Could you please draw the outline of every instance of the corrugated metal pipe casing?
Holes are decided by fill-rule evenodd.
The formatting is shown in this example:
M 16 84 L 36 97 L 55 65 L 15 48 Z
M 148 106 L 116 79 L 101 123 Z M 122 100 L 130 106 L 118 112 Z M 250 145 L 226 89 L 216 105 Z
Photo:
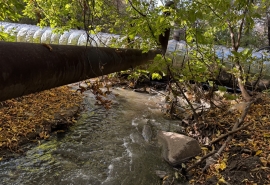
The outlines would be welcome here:
M 111 45 L 113 40 L 116 40 L 120 42 L 122 38 L 118 35 L 105 33 L 100 32 L 96 34 L 90 34 L 88 41 L 86 31 L 82 30 L 76 30 L 72 29 L 68 31 L 64 31 L 63 34 L 58 33 L 54 33 L 52 29 L 48 27 L 41 28 L 35 25 L 22 24 L 5 22 L 0 22 L 0 27 L 2 27 L 4 32 L 9 34 L 15 37 L 15 42 L 42 43 L 62 45 L 71 45 L 84 46 L 87 44 L 93 46 L 103 47 L 107 47 Z

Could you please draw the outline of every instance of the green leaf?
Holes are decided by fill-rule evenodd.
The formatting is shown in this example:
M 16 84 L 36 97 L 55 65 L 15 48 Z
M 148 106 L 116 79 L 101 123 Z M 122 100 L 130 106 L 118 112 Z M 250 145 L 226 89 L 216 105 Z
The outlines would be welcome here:
M 152 79 L 155 80 L 153 79 L 158 79 L 158 80 L 162 79 L 162 76 L 158 73 L 152 73 Z
M 218 90 L 222 92 L 226 92 L 227 90 L 227 88 L 223 86 L 218 86 Z

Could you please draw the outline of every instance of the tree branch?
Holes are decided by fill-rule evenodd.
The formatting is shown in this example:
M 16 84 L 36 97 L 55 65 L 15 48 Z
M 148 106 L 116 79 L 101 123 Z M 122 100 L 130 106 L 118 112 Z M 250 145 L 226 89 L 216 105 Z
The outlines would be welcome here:
M 238 36 L 236 45 L 237 49 L 239 48 L 240 44 L 241 37 L 242 35 L 243 27 L 247 13 L 248 12 L 247 9 L 246 7 L 243 14 L 244 16 L 241 20 L 241 21 L 238 32 Z
M 194 168 L 198 165 L 202 163 L 205 159 L 211 156 L 217 152 L 218 151 L 214 150 L 212 151 L 206 155 L 204 156 L 191 166 L 189 168 L 188 167 L 186 171 L 188 172 L 189 171 Z
M 237 51 L 238 49 L 237 47 L 236 49 L 236 44 L 235 37 L 234 33 L 233 28 L 231 25 L 230 21 L 228 19 L 227 21 L 228 26 L 230 33 L 231 43 L 234 51 Z
M 252 122 L 250 123 L 249 123 L 246 125 L 236 129 L 228 132 L 228 133 L 222 135 L 216 139 L 210 142 L 209 145 L 211 145 L 215 143 L 228 136 L 237 132 L 246 128 L 250 125 L 254 123 Z

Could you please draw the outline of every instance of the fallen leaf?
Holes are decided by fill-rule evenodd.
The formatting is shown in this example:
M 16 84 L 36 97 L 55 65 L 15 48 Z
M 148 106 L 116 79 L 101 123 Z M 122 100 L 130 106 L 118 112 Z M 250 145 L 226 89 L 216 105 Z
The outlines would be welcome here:
M 169 176 L 165 176 L 163 179 L 163 181 L 167 179 Z
M 263 152 L 262 150 L 258 150 L 255 155 L 257 155 L 257 156 Z
M 266 158 L 264 157 L 260 157 L 260 161 L 261 161 L 264 167 L 266 167 L 268 162 Z
M 226 163 L 225 162 L 221 162 L 220 167 L 221 170 L 224 170 L 226 167 Z
M 221 177 L 218 182 L 218 183 L 227 184 L 227 183 L 223 177 Z

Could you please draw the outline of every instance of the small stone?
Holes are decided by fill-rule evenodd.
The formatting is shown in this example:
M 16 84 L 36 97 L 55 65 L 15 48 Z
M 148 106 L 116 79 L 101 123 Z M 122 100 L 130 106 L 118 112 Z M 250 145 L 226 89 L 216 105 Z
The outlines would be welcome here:
M 164 171 L 157 170 L 155 171 L 157 176 L 162 179 L 168 174 Z

